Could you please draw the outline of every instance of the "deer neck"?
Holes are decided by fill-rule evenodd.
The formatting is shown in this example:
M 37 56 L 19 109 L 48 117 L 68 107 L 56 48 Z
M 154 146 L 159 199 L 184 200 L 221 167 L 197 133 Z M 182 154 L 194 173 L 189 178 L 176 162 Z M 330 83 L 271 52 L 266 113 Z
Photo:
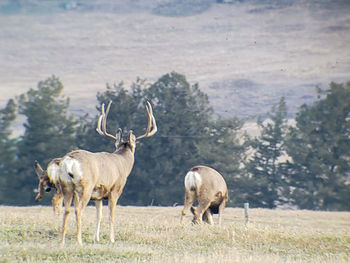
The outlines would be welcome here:
M 128 165 L 129 170 L 131 171 L 132 168 L 134 163 L 134 152 L 131 147 L 127 146 L 119 148 L 114 152 L 115 157 L 116 156 L 120 156 L 118 158 L 122 157 L 125 161 L 124 163 Z

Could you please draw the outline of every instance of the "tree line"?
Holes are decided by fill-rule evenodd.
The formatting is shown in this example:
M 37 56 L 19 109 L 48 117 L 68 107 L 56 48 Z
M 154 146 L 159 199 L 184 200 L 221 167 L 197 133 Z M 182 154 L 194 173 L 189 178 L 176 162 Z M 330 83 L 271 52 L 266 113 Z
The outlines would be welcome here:
M 135 164 L 119 202 L 126 205 L 170 205 L 183 204 L 184 189 L 183 180 L 186 173 L 192 166 L 199 164 L 211 166 L 220 172 L 227 182 L 229 190 L 229 206 L 241 207 L 244 202 L 249 202 L 251 207 L 275 208 L 282 206 L 304 209 L 327 210 L 350 210 L 350 136 L 350 83 L 330 83 L 327 90 L 317 90 L 319 99 L 310 105 L 301 105 L 291 126 L 287 118 L 287 106 L 284 98 L 271 108 L 266 121 L 258 118 L 256 124 L 260 130 L 259 136 L 250 136 L 242 129 L 246 121 L 237 117 L 225 118 L 215 116 L 207 95 L 201 91 L 198 84 L 190 85 L 185 76 L 172 71 L 152 83 L 139 78 L 127 88 L 124 83 L 106 85 L 105 91 L 96 94 L 97 103 L 95 115 L 76 116 L 69 111 L 70 101 L 64 94 L 64 86 L 57 76 L 53 76 L 39 82 L 37 87 L 8 101 L 7 105 L 0 111 L 0 204 L 19 205 L 34 205 L 34 190 L 38 181 L 33 168 L 34 161 L 38 160 L 45 167 L 52 158 L 62 156 L 69 151 L 75 149 L 83 149 L 95 152 L 102 151 L 114 152 L 114 144 L 107 138 L 98 135 L 95 129 L 98 116 L 102 104 L 112 100 L 114 105 L 109 113 L 108 126 L 109 133 L 115 133 L 119 127 L 126 133 L 131 129 L 137 134 L 143 134 L 147 125 L 147 119 L 144 107 L 146 100 L 151 102 L 159 131 L 156 135 L 137 144 L 135 155 Z M 13 124 L 19 114 L 25 116 L 24 133 L 17 137 L 13 135 Z M 49 204 L 51 195 L 47 195 L 43 202 Z

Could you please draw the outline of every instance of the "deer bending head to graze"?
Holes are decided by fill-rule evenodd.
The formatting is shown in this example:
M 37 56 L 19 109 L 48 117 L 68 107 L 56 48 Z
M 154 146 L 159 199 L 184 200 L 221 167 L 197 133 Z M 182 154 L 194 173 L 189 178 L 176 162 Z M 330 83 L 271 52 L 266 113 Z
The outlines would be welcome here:
M 48 165 L 46 170 L 43 169 L 37 161 L 35 161 L 35 171 L 38 177 L 39 181 L 38 187 L 34 191 L 38 193 L 35 198 L 36 203 L 41 201 L 45 192 L 49 192 L 53 188 L 57 189 L 52 199 L 52 204 L 54 212 L 56 215 L 60 214 L 63 199 L 63 195 L 60 186 L 59 181 L 59 177 L 60 163 L 63 158 L 56 158 L 51 160 Z
M 226 183 L 223 177 L 214 169 L 206 166 L 195 166 L 187 173 L 184 180 L 185 188 L 184 209 L 183 207 L 181 218 L 182 223 L 187 211 L 191 208 L 191 211 L 194 216 L 192 223 L 199 224 L 203 221 L 210 224 L 214 224 L 212 214 L 219 214 L 218 224 L 220 225 L 222 220 L 222 214 L 228 200 L 228 192 Z M 197 200 L 198 204 L 197 208 L 191 205 Z
M 157 130 L 156 122 L 152 112 L 151 104 L 147 102 L 146 106 L 148 118 L 148 124 L 145 134 L 137 137 L 130 130 L 127 141 L 122 140 L 122 130 L 119 128 L 115 136 L 107 133 L 106 128 L 107 118 L 111 104 L 110 101 L 105 112 L 104 103 L 101 108 L 101 114 L 98 120 L 96 131 L 101 135 L 105 136 L 115 141 L 116 150 L 112 153 L 104 152 L 100 152 L 94 153 L 83 150 L 78 150 L 67 153 L 62 159 L 60 163 L 59 177 L 60 187 L 62 192 L 65 209 L 62 230 L 62 244 L 65 240 L 67 218 L 70 212 L 70 207 L 73 199 L 74 200 L 77 228 L 77 242 L 82 245 L 81 230 L 81 216 L 83 211 L 90 199 L 95 200 L 97 212 L 97 225 L 95 239 L 99 242 L 99 234 L 102 215 L 102 199 L 108 199 L 108 203 L 110 215 L 110 241 L 114 243 L 114 212 L 116 204 L 122 192 L 128 177 L 133 167 L 134 161 L 134 154 L 137 140 L 153 136 Z

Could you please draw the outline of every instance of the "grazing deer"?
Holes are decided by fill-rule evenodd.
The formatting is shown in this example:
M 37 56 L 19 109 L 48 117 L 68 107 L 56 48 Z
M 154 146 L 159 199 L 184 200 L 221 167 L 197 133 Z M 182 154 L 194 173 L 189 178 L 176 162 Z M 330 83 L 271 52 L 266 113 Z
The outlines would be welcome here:
M 228 192 L 226 183 L 223 177 L 215 170 L 206 166 L 195 166 L 187 173 L 184 180 L 185 188 L 184 209 L 183 207 L 181 218 L 181 224 L 186 213 L 190 208 L 194 216 L 192 223 L 199 224 L 203 221 L 210 224 L 213 224 L 212 214 L 219 214 L 218 224 L 220 225 L 222 220 L 222 214 L 228 200 Z M 192 204 L 197 200 L 198 204 L 197 208 L 193 207 Z
M 63 200 L 63 194 L 60 187 L 58 178 L 59 174 L 58 173 L 60 169 L 60 162 L 63 158 L 56 158 L 51 160 L 48 165 L 46 171 L 43 169 L 37 161 L 35 161 L 35 171 L 38 177 L 39 181 L 38 187 L 34 191 L 38 193 L 35 198 L 36 203 L 41 201 L 45 192 L 49 192 L 52 188 L 56 188 L 56 193 L 53 195 L 52 202 L 53 209 L 55 214 L 58 215 L 60 214 Z
M 102 217 L 102 199 L 108 199 L 110 226 L 110 241 L 114 244 L 114 212 L 116 204 L 121 194 L 126 183 L 127 178 L 132 170 L 134 162 L 134 154 L 137 140 L 153 136 L 157 131 L 156 122 L 152 112 L 151 104 L 147 102 L 146 107 L 148 118 L 148 125 L 145 134 L 137 137 L 130 130 L 127 141 L 122 140 L 122 129 L 117 130 L 116 137 L 106 132 L 106 123 L 112 100 L 108 105 L 106 111 L 103 103 L 101 109 L 101 113 L 99 117 L 96 130 L 100 135 L 105 136 L 115 141 L 116 150 L 112 153 L 104 152 L 93 153 L 85 150 L 76 150 L 68 153 L 60 159 L 59 165 L 58 176 L 59 188 L 58 192 L 62 192 L 65 211 L 63 216 L 62 237 L 62 245 L 65 242 L 66 226 L 71 204 L 74 199 L 77 228 L 77 240 L 78 244 L 82 245 L 81 220 L 82 212 L 87 205 L 90 199 L 95 200 L 97 212 L 97 222 L 95 238 L 99 242 L 100 225 Z

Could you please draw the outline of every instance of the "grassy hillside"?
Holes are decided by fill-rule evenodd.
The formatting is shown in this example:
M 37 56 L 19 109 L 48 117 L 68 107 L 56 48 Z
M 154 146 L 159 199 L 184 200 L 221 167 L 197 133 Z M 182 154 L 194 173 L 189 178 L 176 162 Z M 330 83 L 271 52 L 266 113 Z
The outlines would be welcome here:
M 230 4 L 220 4 L 210 0 L 195 1 L 181 0 L 164 1 L 150 0 L 46 1 L 0 0 L 0 60 L 5 65 L 0 68 L 0 103 L 3 107 L 8 99 L 25 92 L 53 74 L 60 77 L 65 87 L 65 94 L 72 98 L 72 111 L 77 114 L 94 112 L 97 92 L 105 90 L 105 84 L 123 81 L 128 85 L 138 77 L 154 81 L 164 74 L 174 71 L 184 74 L 191 83 L 198 82 L 201 89 L 208 94 L 216 113 L 223 116 L 248 116 L 265 113 L 284 95 L 291 116 L 302 103 L 309 103 L 315 100 L 314 86 L 326 87 L 330 81 L 343 82 L 349 80 L 350 66 L 350 5 L 348 0 L 305 1 L 301 0 L 275 1 L 237 0 Z
M 68 225 L 68 233 L 65 248 L 59 245 L 59 227 L 62 218 L 54 217 L 51 207 L 16 207 L 0 206 L 0 262 L 192 262 L 310 262 L 350 262 L 350 212 L 342 212 L 281 211 L 277 210 L 251 209 L 249 214 L 250 222 L 245 226 L 243 209 L 229 208 L 225 210 L 224 221 L 222 227 L 205 225 L 199 226 L 194 226 L 189 223 L 191 218 L 188 214 L 185 225 L 178 224 L 182 207 L 133 207 L 127 206 L 117 207 L 116 234 L 116 243 L 112 245 L 108 241 L 108 210 L 104 207 L 104 216 L 102 224 L 102 240 L 98 245 L 93 242 L 95 218 L 95 211 L 94 207 L 88 207 L 83 218 L 83 233 L 84 247 L 78 247 L 75 243 L 75 237 L 74 212 L 71 216 Z

